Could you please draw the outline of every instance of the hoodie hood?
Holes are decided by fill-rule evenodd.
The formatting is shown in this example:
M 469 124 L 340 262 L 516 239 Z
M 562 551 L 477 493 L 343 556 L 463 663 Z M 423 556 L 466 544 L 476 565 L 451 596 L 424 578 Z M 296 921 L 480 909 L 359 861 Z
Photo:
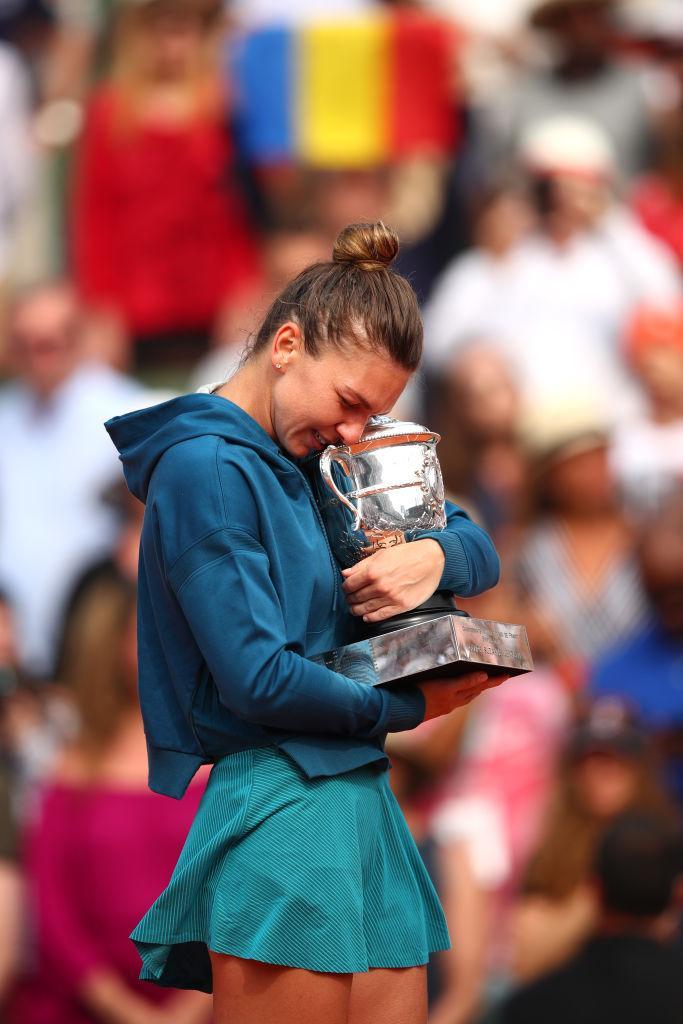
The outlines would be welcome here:
M 222 437 L 231 443 L 251 448 L 280 471 L 296 471 L 295 467 L 277 444 L 252 417 L 232 402 L 220 396 L 209 394 L 189 394 L 159 404 L 108 420 L 104 425 L 120 455 L 127 485 L 132 494 L 145 503 L 154 467 L 165 451 L 174 445 L 198 436 L 213 435 Z

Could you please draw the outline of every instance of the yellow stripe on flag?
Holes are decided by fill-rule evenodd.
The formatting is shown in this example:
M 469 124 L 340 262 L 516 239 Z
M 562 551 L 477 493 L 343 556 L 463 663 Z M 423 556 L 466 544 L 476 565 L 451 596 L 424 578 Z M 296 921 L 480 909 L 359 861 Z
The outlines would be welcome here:
M 363 167 L 383 161 L 389 156 L 389 111 L 390 35 L 388 19 L 379 17 L 317 23 L 302 29 L 299 39 L 298 114 L 298 151 L 304 160 L 320 167 Z

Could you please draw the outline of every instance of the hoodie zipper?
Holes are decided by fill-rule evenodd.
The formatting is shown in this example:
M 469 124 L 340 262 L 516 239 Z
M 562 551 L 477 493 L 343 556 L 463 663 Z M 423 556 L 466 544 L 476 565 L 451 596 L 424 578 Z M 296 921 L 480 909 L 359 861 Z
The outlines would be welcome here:
M 339 590 L 341 577 L 341 573 L 333 554 L 322 516 L 311 487 L 303 471 L 296 466 L 285 455 L 281 454 L 281 458 L 292 468 L 296 469 L 301 477 L 308 496 L 310 500 L 321 528 L 333 573 L 334 585 L 332 611 L 336 613 L 338 606 Z

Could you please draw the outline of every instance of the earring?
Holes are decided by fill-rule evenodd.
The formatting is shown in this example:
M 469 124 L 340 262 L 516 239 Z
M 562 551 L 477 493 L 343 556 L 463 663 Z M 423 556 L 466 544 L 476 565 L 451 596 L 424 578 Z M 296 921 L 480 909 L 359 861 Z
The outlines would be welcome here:
M 279 370 L 280 368 L 281 370 L 281 362 L 280 364 L 279 362 L 275 364 L 275 368 Z

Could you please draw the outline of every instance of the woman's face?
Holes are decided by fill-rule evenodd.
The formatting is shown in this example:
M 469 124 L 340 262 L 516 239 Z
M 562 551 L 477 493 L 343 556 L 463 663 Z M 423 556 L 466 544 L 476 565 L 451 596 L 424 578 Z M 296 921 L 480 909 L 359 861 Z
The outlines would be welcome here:
M 600 445 L 585 451 L 577 452 L 562 458 L 545 470 L 545 489 L 551 499 L 554 508 L 561 511 L 583 514 L 606 512 L 613 507 L 615 500 L 615 484 L 609 467 L 607 445 Z
M 330 347 L 316 356 L 308 355 L 300 344 L 273 354 L 273 362 L 281 363 L 272 393 L 270 417 L 275 438 L 290 455 L 301 458 L 313 451 L 319 451 L 333 443 L 351 444 L 359 439 L 370 416 L 389 413 L 397 401 L 411 374 L 385 353 L 371 350 L 355 343 L 342 350 Z
M 493 440 L 512 437 L 517 423 L 519 402 L 514 380 L 505 360 L 495 348 L 484 341 L 460 353 L 450 365 L 448 382 L 450 398 L 469 434 L 480 440 Z
M 186 74 L 196 66 L 201 57 L 205 36 L 201 19 L 188 13 L 160 8 L 152 11 L 144 21 L 140 41 L 142 45 L 142 53 L 146 68 L 156 79 L 173 80 Z
M 638 777 L 637 763 L 630 759 L 606 752 L 596 752 L 584 756 L 576 765 L 574 771 L 575 784 L 580 802 L 591 817 L 608 820 L 625 810 L 634 799 Z

